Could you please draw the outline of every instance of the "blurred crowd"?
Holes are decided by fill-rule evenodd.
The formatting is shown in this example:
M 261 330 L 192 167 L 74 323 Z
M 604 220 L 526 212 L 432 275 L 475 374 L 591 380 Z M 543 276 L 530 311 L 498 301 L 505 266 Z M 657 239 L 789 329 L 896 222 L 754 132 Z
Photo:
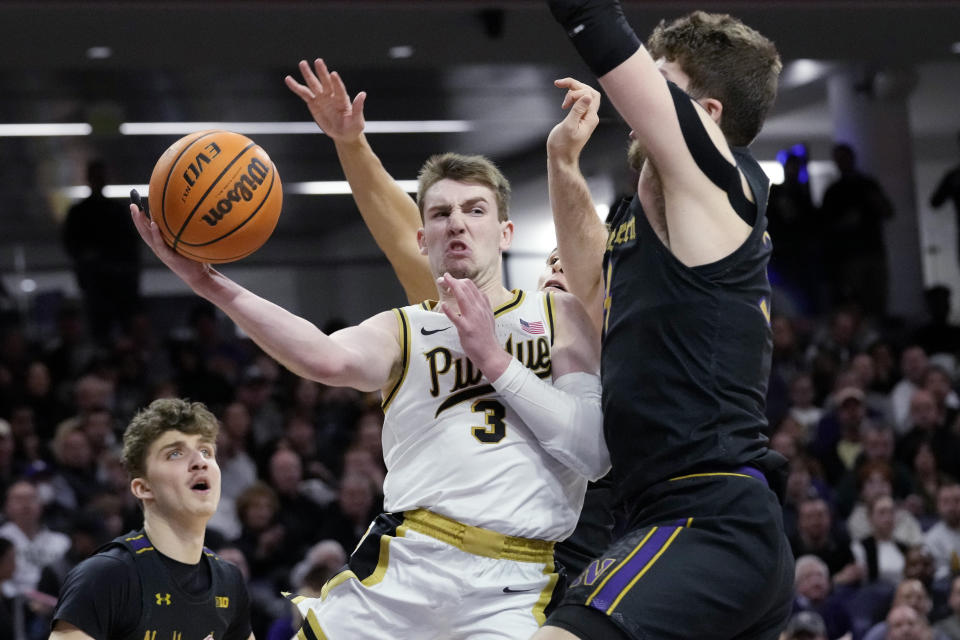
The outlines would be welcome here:
M 94 308 L 60 304 L 50 335 L 41 335 L 16 312 L 0 322 L 0 640 L 47 638 L 51 611 L 66 573 L 101 544 L 143 524 L 118 453 L 123 430 L 138 408 L 159 397 L 182 397 L 205 403 L 222 421 L 216 454 L 222 471 L 222 499 L 208 529 L 207 546 L 242 568 L 251 594 L 253 631 L 258 638 L 287 640 L 294 632 L 292 611 L 280 592 L 315 593 L 341 565 L 381 506 L 384 476 L 379 395 L 326 386 L 293 376 L 245 338 L 216 309 L 192 298 L 181 300 L 182 318 L 171 326 L 157 326 L 153 314 L 132 311 L 119 327 L 103 323 Z M 796 561 L 794 614 L 784 635 L 786 639 L 960 640 L 960 397 L 957 384 L 960 328 L 950 322 L 950 288 L 935 285 L 925 292 L 927 308 L 924 321 L 893 320 L 885 314 L 887 282 L 883 224 L 894 212 L 878 183 L 856 171 L 853 150 L 840 144 L 833 152 L 840 176 L 815 207 L 805 172 L 805 148 L 785 159 L 786 180 L 771 192 L 769 217 L 775 248 L 769 274 L 774 285 L 773 354 L 767 402 L 770 444 L 789 460 L 783 516 Z

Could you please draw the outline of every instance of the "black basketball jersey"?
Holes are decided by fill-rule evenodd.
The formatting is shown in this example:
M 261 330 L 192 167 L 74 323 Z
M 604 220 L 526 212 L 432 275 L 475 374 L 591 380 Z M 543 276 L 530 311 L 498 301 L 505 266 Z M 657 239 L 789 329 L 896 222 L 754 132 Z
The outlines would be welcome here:
M 753 224 L 751 234 L 735 252 L 712 264 L 689 268 L 679 261 L 655 234 L 637 198 L 614 211 L 608 221 L 609 237 L 603 264 L 606 290 L 602 354 L 604 424 L 618 500 L 629 500 L 652 485 L 685 474 L 730 470 L 746 464 L 765 465 L 759 460 L 767 456 L 764 406 L 771 359 L 770 287 L 766 272 L 771 249 L 765 214 L 769 183 L 761 168 L 745 148 L 732 149 L 754 195 L 756 207 L 744 198 L 737 172 L 711 142 L 687 95 L 671 83 L 670 87 L 687 144 L 703 172 L 726 191 L 736 211 Z M 748 206 L 750 218 L 741 212 Z
M 142 610 L 138 627 L 123 640 L 165 640 L 200 639 L 211 635 L 216 640 L 224 638 L 233 620 L 238 614 L 238 608 L 247 600 L 240 591 L 245 589 L 242 578 L 238 570 L 205 547 L 200 560 L 210 568 L 211 586 L 206 592 L 192 594 L 182 589 L 172 577 L 167 567 L 141 529 L 115 539 L 104 547 L 122 546 L 133 555 L 141 585 Z

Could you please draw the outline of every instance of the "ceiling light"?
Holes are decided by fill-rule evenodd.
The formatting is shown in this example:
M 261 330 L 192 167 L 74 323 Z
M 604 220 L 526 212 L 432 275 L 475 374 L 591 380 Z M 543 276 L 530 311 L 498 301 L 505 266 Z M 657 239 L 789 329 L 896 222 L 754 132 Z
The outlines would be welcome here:
M 304 195 L 347 195 L 352 193 L 348 181 L 314 181 L 312 182 L 304 182 L 285 184 L 283 188 L 286 193 Z M 418 184 L 417 180 L 397 180 L 396 182 L 402 189 L 408 193 L 416 193 L 418 189 Z
M 208 121 L 204 122 L 125 122 L 120 125 L 119 130 L 122 135 L 184 135 L 204 130 L 219 129 L 250 135 L 295 134 L 317 134 L 323 131 L 313 122 L 223 122 Z M 365 125 L 365 133 L 370 134 L 393 133 L 459 133 L 473 130 L 473 122 L 465 120 L 417 120 L 413 121 L 367 121 Z
M 0 124 L 0 137 L 31 137 L 54 136 L 79 136 L 90 135 L 92 128 L 89 123 L 34 123 L 32 124 Z
M 286 194 L 295 195 L 348 195 L 352 193 L 348 181 L 312 181 L 310 182 L 293 182 L 284 184 L 283 189 Z M 103 194 L 106 198 L 128 199 L 131 190 L 136 189 L 143 198 L 148 196 L 149 184 L 127 184 L 125 185 L 108 185 L 104 187 Z M 90 187 L 84 185 L 64 187 L 60 192 L 69 199 L 83 199 L 89 197 L 91 193 Z M 418 188 L 418 180 L 397 180 L 397 184 L 408 193 L 416 193 Z
M 393 59 L 403 59 L 410 58 L 414 52 L 413 46 L 409 45 L 399 45 L 397 46 L 393 46 L 389 48 L 388 53 L 389 57 Z
M 112 49 L 108 46 L 94 46 L 87 49 L 86 54 L 87 58 L 92 59 L 106 59 L 111 57 L 113 53 Z

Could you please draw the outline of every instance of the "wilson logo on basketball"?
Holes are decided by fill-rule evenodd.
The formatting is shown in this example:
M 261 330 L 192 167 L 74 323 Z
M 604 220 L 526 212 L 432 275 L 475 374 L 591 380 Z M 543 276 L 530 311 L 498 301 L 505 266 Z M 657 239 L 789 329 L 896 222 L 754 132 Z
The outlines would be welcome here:
M 269 167 L 258 158 L 253 157 L 247 167 L 247 172 L 236 181 L 232 189 L 226 192 L 226 197 L 219 200 L 215 207 L 209 209 L 208 213 L 201 217 L 209 226 L 216 226 L 223 217 L 230 212 L 234 204 L 242 201 L 247 202 L 253 198 L 253 193 L 264 181 L 269 172 Z

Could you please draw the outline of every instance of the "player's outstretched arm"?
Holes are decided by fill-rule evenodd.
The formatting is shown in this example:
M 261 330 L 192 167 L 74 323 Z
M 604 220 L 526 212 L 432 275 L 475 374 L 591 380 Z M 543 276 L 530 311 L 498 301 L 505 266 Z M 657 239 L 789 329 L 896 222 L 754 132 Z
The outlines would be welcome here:
M 579 300 L 570 294 L 554 295 L 557 326 L 552 354 L 553 384 L 544 381 L 510 355 L 497 342 L 494 330 L 494 317 L 489 301 L 469 279 L 457 279 L 445 274 L 437 284 L 453 294 L 457 302 L 457 310 L 444 304 L 440 307 L 457 329 L 465 353 L 528 426 L 546 451 L 557 460 L 591 480 L 601 478 L 610 468 L 609 454 L 603 437 L 600 401 L 599 357 L 599 338 Z
M 565 118 L 552 129 L 547 141 L 549 193 L 558 244 L 558 251 L 570 291 L 580 299 L 599 332 L 602 320 L 602 262 L 607 236 L 606 226 L 597 216 L 587 183 L 580 169 L 579 161 L 582 150 L 597 126 L 600 95 L 595 89 L 572 78 L 566 78 L 555 81 L 556 86 L 567 90 L 562 105 L 562 109 L 569 109 Z
M 364 135 L 365 121 L 363 111 L 366 94 L 360 91 L 351 102 L 344 83 L 337 72 L 329 72 L 323 60 L 319 58 L 314 61 L 313 69 L 305 60 L 298 63 L 304 84 L 287 75 L 284 80 L 289 89 L 304 101 L 317 124 L 334 142 L 340 163 L 362 217 L 378 246 L 389 260 L 411 304 L 437 296 L 437 291 L 426 257 L 421 255 L 415 236 L 421 225 L 418 206 L 385 169 Z
M 296 375 L 334 386 L 348 386 L 364 391 L 383 389 L 392 378 L 401 355 L 397 334 L 397 321 L 391 312 L 381 313 L 354 327 L 350 327 L 328 336 L 308 321 L 253 293 L 227 278 L 207 264 L 196 262 L 179 255 L 166 245 L 156 224 L 147 218 L 135 205 L 131 205 L 131 213 L 140 235 L 157 256 L 196 293 L 221 309 L 266 352 Z

